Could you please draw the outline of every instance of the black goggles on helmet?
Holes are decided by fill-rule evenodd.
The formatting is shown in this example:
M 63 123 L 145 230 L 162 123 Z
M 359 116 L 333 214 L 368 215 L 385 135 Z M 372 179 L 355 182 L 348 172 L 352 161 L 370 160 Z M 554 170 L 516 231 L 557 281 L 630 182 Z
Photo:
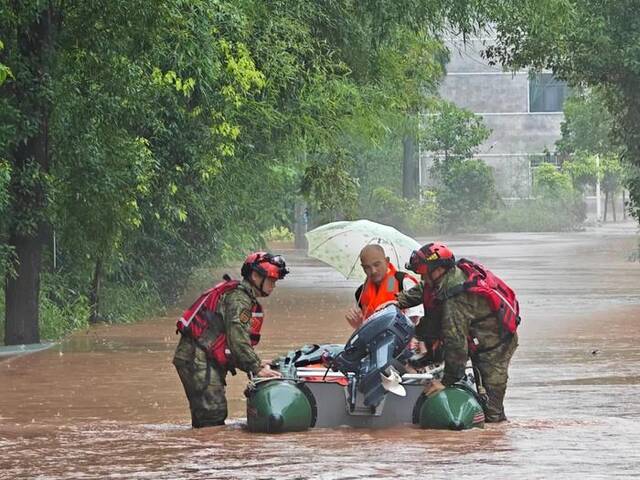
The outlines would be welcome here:
M 286 263 L 284 257 L 280 255 L 273 255 L 268 253 L 262 258 L 269 263 L 275 266 L 279 269 L 280 277 L 281 279 L 290 272 L 288 270 L 286 267 Z
M 409 261 L 405 264 L 405 268 L 412 271 L 415 271 L 419 264 L 424 263 L 424 256 L 420 251 L 416 250 L 414 250 L 411 254 Z

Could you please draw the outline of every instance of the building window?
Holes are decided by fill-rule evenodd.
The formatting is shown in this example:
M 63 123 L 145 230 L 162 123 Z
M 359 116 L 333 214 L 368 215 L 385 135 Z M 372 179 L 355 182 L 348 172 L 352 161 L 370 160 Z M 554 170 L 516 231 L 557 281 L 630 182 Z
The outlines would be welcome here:
M 550 73 L 531 74 L 529 81 L 529 112 L 562 112 L 564 100 L 569 96 L 569 88 L 565 82 L 558 80 Z

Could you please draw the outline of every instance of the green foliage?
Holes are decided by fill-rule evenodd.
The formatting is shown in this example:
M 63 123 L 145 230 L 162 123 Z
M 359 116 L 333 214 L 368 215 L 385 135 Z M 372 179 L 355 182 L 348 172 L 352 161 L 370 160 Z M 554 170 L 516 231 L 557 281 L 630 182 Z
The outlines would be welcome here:
M 397 195 L 388 188 L 378 187 L 372 191 L 370 195 L 364 202 L 362 207 L 363 217 L 368 218 L 380 223 L 393 226 L 401 231 L 407 231 L 411 215 L 410 208 L 411 202 Z
M 610 155 L 602 157 L 600 164 L 600 171 L 598 172 L 601 177 L 603 191 L 614 194 L 618 192 L 622 185 L 625 174 L 624 168 L 618 156 L 614 155 Z
M 361 217 L 370 219 L 379 223 L 390 225 L 403 232 L 416 235 L 433 233 L 437 232 L 438 211 L 435 196 L 427 191 L 422 200 L 411 200 L 405 199 L 384 187 L 375 188 L 368 198 L 364 199 L 361 209 Z
M 294 240 L 294 236 L 293 232 L 286 227 L 280 226 L 273 226 L 265 232 L 264 237 L 265 241 L 278 242 L 290 242 Z
M 41 327 L 40 331 L 42 339 L 49 340 L 57 340 L 75 330 L 88 327 L 89 309 L 89 303 L 87 297 L 61 284 L 59 279 L 55 279 L 44 275 L 40 303 Z
M 439 216 L 437 200 L 437 193 L 430 191 L 425 191 L 422 196 L 423 198 L 419 200 L 410 201 L 410 212 L 408 220 L 407 231 L 417 235 L 429 235 L 439 233 L 440 229 L 439 222 Z
M 491 214 L 498 204 L 498 198 L 492 169 L 481 160 L 472 159 L 463 161 L 457 160 L 441 164 L 439 169 L 440 183 L 436 190 L 436 196 L 441 225 L 443 230 L 447 232 L 478 228 Z
M 0 64 L 0 85 L 2 85 L 7 79 L 8 78 L 14 78 L 12 73 L 9 67 L 1 63 Z M 2 41 L 0 41 L 0 51 L 4 50 L 4 45 Z
M 442 231 L 458 231 L 478 228 L 490 214 L 491 209 L 495 208 L 498 196 L 495 187 L 495 182 L 492 170 L 482 160 L 470 160 L 480 144 L 488 138 L 490 130 L 484 126 L 482 119 L 471 112 L 460 108 L 449 102 L 444 101 L 437 103 L 437 113 L 430 114 L 424 122 L 421 140 L 424 148 L 433 154 L 433 163 L 430 172 L 435 182 L 434 189 L 440 223 Z
M 579 191 L 575 190 L 572 181 L 572 174 L 579 178 L 580 168 L 587 168 L 587 166 L 568 166 L 561 171 L 554 165 L 550 163 L 543 163 L 534 169 L 533 176 L 533 188 L 534 198 L 518 200 L 510 206 L 501 209 L 491 222 L 493 228 L 515 231 L 565 231 L 579 229 L 586 218 L 586 206 Z
M 301 192 L 305 197 L 309 204 L 318 214 L 321 218 L 325 218 L 331 221 L 337 219 L 348 219 L 353 217 L 356 211 L 358 194 L 358 180 L 352 177 L 349 172 L 349 168 L 352 161 L 345 152 L 341 151 L 321 155 L 317 155 L 315 159 L 310 162 L 304 173 L 301 186 Z
M 617 151 L 618 147 L 612 143 L 612 134 L 613 118 L 606 108 L 604 95 L 597 89 L 579 90 L 564 103 L 564 119 L 561 125 L 562 138 L 556 143 L 560 153 L 569 154 L 581 151 L 591 154 L 609 155 Z
M 442 166 L 444 174 L 449 167 L 449 162 L 462 159 L 469 158 L 476 152 L 478 146 L 487 139 L 491 132 L 484 124 L 481 117 L 476 116 L 473 112 L 460 108 L 451 102 L 440 101 L 434 113 L 430 113 L 425 119 L 421 133 L 421 141 L 425 150 L 432 152 L 436 165 Z
M 4 218 L 7 213 L 7 208 L 9 204 L 10 197 L 9 196 L 8 187 L 11 180 L 11 166 L 7 161 L 0 159 L 0 216 Z
M 139 282 L 127 283 L 121 281 L 117 282 L 109 282 L 104 290 L 102 300 L 105 306 L 101 312 L 103 320 L 112 323 L 129 323 L 142 320 L 154 315 L 159 314 L 164 312 L 165 303 L 152 283 L 143 280 Z
M 516 69 L 532 66 L 539 69 L 551 69 L 558 78 L 568 81 L 573 86 L 594 88 L 611 116 L 614 143 L 622 147 L 622 157 L 629 165 L 640 166 L 640 132 L 637 127 L 640 122 L 640 14 L 635 0 L 602 1 L 598 0 L 525 0 L 518 2 L 496 2 L 487 9 L 498 31 L 498 43 L 488 49 L 487 56 Z M 630 175 L 629 188 L 633 204 L 632 213 L 640 220 L 640 183 Z M 602 121 L 592 123 L 586 118 L 580 131 L 609 130 L 606 116 L 600 115 Z M 599 145 L 593 145 L 593 139 L 598 143 L 604 136 L 595 133 L 592 138 L 582 135 L 578 147 L 599 150 Z M 587 101 L 585 108 L 591 108 Z
M 484 227 L 485 231 L 540 232 L 572 231 L 582 228 L 586 215 L 586 207 L 582 198 L 578 194 L 560 197 L 541 197 L 529 199 L 519 199 L 512 204 L 499 209 L 487 222 Z
M 84 324 L 79 320 L 96 280 L 104 286 L 99 299 L 103 317 L 110 321 L 137 318 L 177 298 L 193 271 L 239 255 L 265 242 L 261 234 L 274 225 L 291 226 L 294 201 L 301 190 L 319 220 L 355 216 L 360 190 L 358 178 L 367 174 L 365 194 L 383 184 L 399 185 L 398 153 L 400 139 L 417 131 L 417 113 L 430 109 L 446 55 L 438 34 L 444 26 L 455 25 L 465 32 L 473 28 L 475 12 L 466 2 L 420 1 L 351 2 L 243 1 L 174 0 L 153 4 L 140 0 L 45 2 L 0 2 L 0 29 L 4 43 L 0 67 L 0 262 L 12 252 L 8 240 L 18 234 L 29 236 L 42 235 L 42 245 L 57 239 L 56 272 L 43 283 L 43 320 L 68 316 L 70 323 L 43 328 L 52 337 Z M 408 208 L 424 219 L 431 218 L 434 202 Z M 66 288 L 59 292 L 51 289 L 58 279 Z M 42 270 L 53 268 L 47 255 Z
M 605 109 L 605 97 L 598 89 L 584 92 L 569 99 L 565 107 L 565 120 L 562 126 L 562 137 L 557 146 L 565 153 L 570 155 L 570 161 L 564 163 L 563 168 L 571 177 L 574 187 L 581 188 L 588 184 L 594 185 L 599 178 L 604 192 L 614 194 L 621 189 L 623 183 L 627 180 L 621 158 L 621 148 L 613 142 L 613 119 L 610 113 Z
M 598 177 L 598 170 L 596 156 L 587 154 L 585 152 L 579 151 L 574 154 L 569 160 L 564 162 L 562 166 L 562 172 L 567 174 L 570 178 L 574 188 L 579 191 L 583 189 L 587 185 L 594 185 Z
M 533 189 L 534 195 L 549 198 L 554 198 L 571 195 L 573 191 L 570 176 L 558 170 L 555 165 L 548 163 L 543 163 L 535 168 L 533 174 Z

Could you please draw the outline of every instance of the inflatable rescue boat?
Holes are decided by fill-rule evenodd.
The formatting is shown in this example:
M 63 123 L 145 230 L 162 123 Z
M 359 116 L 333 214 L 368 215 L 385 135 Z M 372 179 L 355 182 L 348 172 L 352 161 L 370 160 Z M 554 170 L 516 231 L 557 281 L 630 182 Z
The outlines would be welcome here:
M 307 345 L 278 359 L 272 366 L 283 374 L 281 379 L 253 379 L 245 391 L 247 399 L 247 423 L 249 431 L 271 433 L 300 431 L 308 429 L 344 426 L 376 428 L 408 424 L 416 424 L 423 428 L 460 430 L 484 426 L 484 413 L 475 390 L 472 370 L 468 369 L 466 379 L 427 398 L 423 392 L 425 384 L 442 377 L 443 365 L 430 364 L 418 373 L 408 373 L 404 367 L 412 353 L 408 346 L 414 335 L 414 324 L 393 305 L 375 314 L 351 336 L 346 345 Z

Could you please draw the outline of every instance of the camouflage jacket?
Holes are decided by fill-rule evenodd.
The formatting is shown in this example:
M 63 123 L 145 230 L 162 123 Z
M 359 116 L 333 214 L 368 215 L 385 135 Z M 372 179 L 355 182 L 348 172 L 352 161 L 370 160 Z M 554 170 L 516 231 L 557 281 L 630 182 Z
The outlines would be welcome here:
M 455 286 L 459 285 L 466 280 L 465 274 L 457 267 L 450 270 L 443 276 L 435 287 L 436 303 L 435 307 L 428 310 L 425 305 L 425 315 L 416 328 L 416 334 L 419 339 L 428 340 L 440 337 L 444 342 L 445 370 L 443 380 L 444 385 L 450 385 L 464 376 L 465 366 L 469 355 L 468 342 L 471 338 L 477 345 L 479 350 L 493 347 L 501 342 L 501 326 L 496 317 L 492 315 L 486 299 L 473 293 L 464 292 L 450 298 L 446 298 L 446 292 Z M 423 293 L 424 283 L 420 283 L 410 290 L 397 295 L 398 303 L 400 308 L 405 308 L 417 305 L 423 301 Z
M 244 280 L 234 289 L 224 294 L 220 299 L 216 308 L 216 312 L 222 320 L 211 324 L 205 334 L 210 338 L 216 338 L 223 332 L 226 336 L 227 348 L 231 351 L 232 365 L 248 373 L 257 373 L 261 368 L 261 361 L 250 343 L 249 332 L 251 317 L 251 308 L 258 303 L 254 291 L 248 281 Z M 183 335 L 176 349 L 174 359 L 190 362 L 198 355 L 205 354 L 197 346 L 195 341 L 189 337 Z

